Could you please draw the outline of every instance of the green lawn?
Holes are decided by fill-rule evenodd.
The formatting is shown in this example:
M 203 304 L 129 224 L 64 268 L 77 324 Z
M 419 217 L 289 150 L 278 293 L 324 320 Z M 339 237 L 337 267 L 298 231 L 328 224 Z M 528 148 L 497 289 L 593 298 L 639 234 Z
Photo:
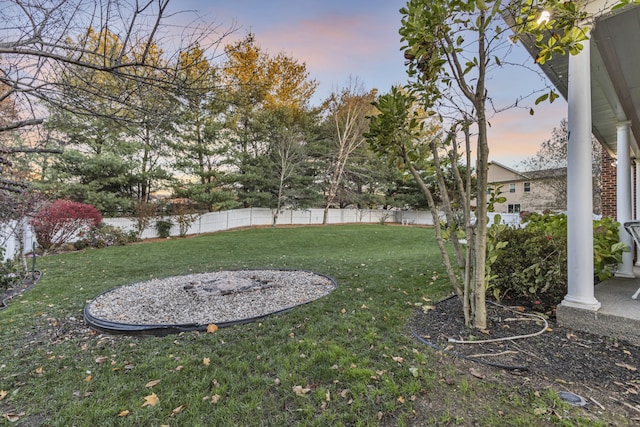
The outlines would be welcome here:
M 457 372 L 456 362 L 429 349 L 409 336 L 407 325 L 418 305 L 444 297 L 449 291 L 431 229 L 373 225 L 248 229 L 190 238 L 50 256 L 39 259 L 37 266 L 45 274 L 37 286 L 12 301 L 8 309 L 0 312 L 0 391 L 0 425 L 8 424 L 9 412 L 20 419 L 10 425 L 97 426 L 227 426 L 438 425 L 574 425 L 538 408 L 559 405 L 554 395 L 513 390 L 494 382 L 482 382 Z M 157 277 L 236 268 L 301 268 L 335 277 L 339 287 L 331 295 L 281 315 L 268 317 L 260 322 L 224 328 L 212 334 L 194 332 L 162 337 L 136 337 L 101 335 L 82 326 L 82 307 L 98 294 L 113 287 Z M 146 397 L 156 395 L 158 404 L 143 406 Z

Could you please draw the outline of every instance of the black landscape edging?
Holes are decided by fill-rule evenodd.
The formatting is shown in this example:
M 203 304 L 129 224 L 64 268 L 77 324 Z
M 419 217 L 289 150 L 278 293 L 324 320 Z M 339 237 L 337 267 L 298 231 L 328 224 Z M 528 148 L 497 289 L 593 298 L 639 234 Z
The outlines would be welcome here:
M 138 335 L 149 335 L 161 337 L 172 334 L 177 334 L 183 332 L 206 331 L 209 324 L 141 324 L 143 325 L 114 322 L 98 318 L 90 314 L 88 308 L 93 300 L 84 307 L 83 316 L 86 323 L 91 327 L 97 330 L 113 334 Z M 308 304 L 318 299 L 299 304 L 263 315 L 218 323 L 214 324 L 220 328 L 258 321 L 269 316 L 281 314 L 289 311 L 297 307 Z M 218 271 L 255 271 L 266 270 L 289 271 L 298 271 L 311 273 L 329 279 L 333 285 L 332 293 L 337 287 L 337 283 L 335 279 L 324 274 L 307 270 L 291 269 L 265 268 L 263 269 L 243 269 L 233 270 L 227 269 Z M 93 299 L 95 299 L 118 288 L 118 287 L 105 291 Z
M 18 296 L 31 289 L 39 282 L 42 277 L 42 272 L 38 270 L 32 270 L 30 273 L 32 276 L 37 274 L 37 278 L 30 283 L 30 284 L 15 295 L 0 301 L 0 311 L 4 310 L 4 309 L 8 308 L 9 301 Z M 23 282 L 24 285 L 24 279 Z

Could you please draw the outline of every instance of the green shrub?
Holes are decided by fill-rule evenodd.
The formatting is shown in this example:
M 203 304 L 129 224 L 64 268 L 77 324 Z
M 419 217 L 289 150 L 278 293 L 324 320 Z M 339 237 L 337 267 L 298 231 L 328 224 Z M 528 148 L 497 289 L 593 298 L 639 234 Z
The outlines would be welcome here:
M 606 217 L 594 222 L 594 264 L 596 277 L 601 281 L 612 277 L 613 271 L 622 260 L 622 254 L 630 249 L 625 244 L 619 241 L 619 228 L 620 224 L 609 217 Z
M 123 246 L 137 240 L 137 236 L 135 231 L 126 233 L 120 228 L 115 226 L 104 224 L 100 224 L 100 225 L 84 234 L 82 239 L 74 242 L 74 248 L 80 250 L 89 247 L 98 248 L 102 248 L 110 246 Z
M 19 285 L 22 280 L 22 276 L 19 267 L 19 263 L 13 260 L 8 260 L 4 261 L 0 261 L 0 290 L 8 289 Z M 4 249 L 0 246 L 0 260 L 3 260 Z
M 158 236 L 158 237 L 162 238 L 166 238 L 170 237 L 170 232 L 173 225 L 172 221 L 169 219 L 165 219 L 161 220 L 157 220 L 155 225 Z
M 567 265 L 566 260 L 566 240 L 554 238 L 539 230 L 522 228 L 505 227 L 497 237 L 502 241 L 509 242 L 499 252 L 492 267 L 493 276 L 490 285 L 494 297 L 501 298 L 513 298 L 534 305 L 539 305 L 541 310 L 545 310 L 558 303 L 566 292 Z
M 488 233 L 488 238 L 492 243 L 487 247 L 500 247 L 493 254 L 493 262 L 491 266 L 491 277 L 487 288 L 496 299 L 508 297 L 537 306 L 542 310 L 547 310 L 558 304 L 566 293 L 567 287 L 567 215 L 547 212 L 542 214 L 534 213 L 523 215 L 524 228 L 499 227 Z M 621 260 L 626 247 L 618 241 L 618 223 L 609 218 L 594 221 L 594 275 L 599 281 L 611 277 L 613 269 Z M 498 245 L 499 242 L 507 242 L 507 245 Z

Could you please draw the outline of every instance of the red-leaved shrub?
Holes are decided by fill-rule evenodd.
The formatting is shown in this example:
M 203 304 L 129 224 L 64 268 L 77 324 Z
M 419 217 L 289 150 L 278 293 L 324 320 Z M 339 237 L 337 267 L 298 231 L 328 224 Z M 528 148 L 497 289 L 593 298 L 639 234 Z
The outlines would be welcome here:
M 91 205 L 65 200 L 57 200 L 52 203 L 46 205 L 35 214 L 31 220 L 31 224 L 34 230 L 38 244 L 45 252 L 53 248 L 60 246 L 71 238 L 91 229 L 102 223 L 102 217 L 99 211 Z

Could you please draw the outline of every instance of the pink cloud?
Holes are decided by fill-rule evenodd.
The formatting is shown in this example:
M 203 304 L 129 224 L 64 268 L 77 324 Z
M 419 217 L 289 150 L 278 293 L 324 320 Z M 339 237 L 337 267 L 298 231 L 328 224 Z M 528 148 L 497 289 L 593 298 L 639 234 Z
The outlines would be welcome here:
M 518 163 L 535 154 L 543 142 L 551 137 L 552 128 L 559 127 L 561 119 L 566 117 L 567 113 L 566 102 L 557 101 L 553 104 L 541 104 L 534 108 L 535 114 L 531 116 L 528 109 L 513 109 L 502 112 L 492 119 L 489 131 L 489 139 L 490 159 L 511 166 L 517 166 Z
M 312 78 L 317 79 L 321 85 L 319 91 L 323 97 L 336 86 L 340 86 L 346 83 L 350 77 L 357 77 L 368 87 L 378 87 L 385 92 L 392 84 L 404 82 L 405 76 L 399 38 L 396 27 L 387 22 L 382 21 L 374 15 L 341 15 L 331 14 L 308 19 L 295 20 L 273 27 L 254 30 L 259 45 L 271 54 L 283 52 L 306 64 Z

